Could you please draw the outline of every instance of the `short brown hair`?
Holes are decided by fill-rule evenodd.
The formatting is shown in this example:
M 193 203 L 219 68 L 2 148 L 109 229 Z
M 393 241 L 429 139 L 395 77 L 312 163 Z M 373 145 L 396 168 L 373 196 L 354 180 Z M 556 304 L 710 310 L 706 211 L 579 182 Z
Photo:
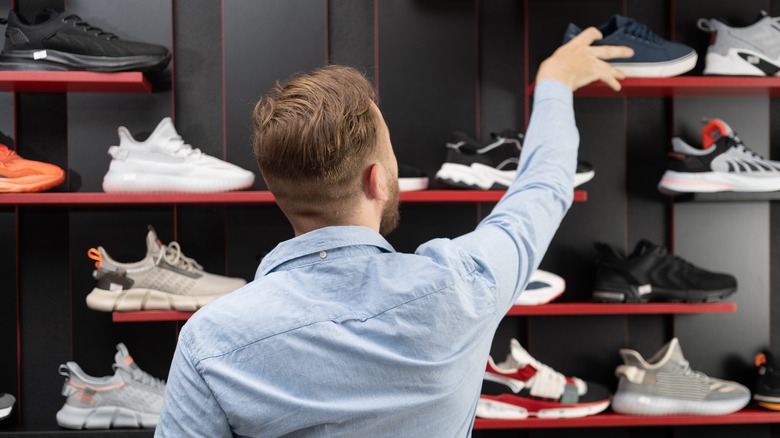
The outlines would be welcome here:
M 296 76 L 284 83 L 278 83 L 256 103 L 253 115 L 254 131 L 254 152 L 264 179 L 284 211 L 289 215 L 292 208 L 295 214 L 321 214 L 317 209 L 325 203 L 343 203 L 354 198 L 361 189 L 361 172 L 369 157 L 375 152 L 380 124 L 377 115 L 372 109 L 375 93 L 371 83 L 355 69 L 342 66 L 326 66 L 309 73 Z

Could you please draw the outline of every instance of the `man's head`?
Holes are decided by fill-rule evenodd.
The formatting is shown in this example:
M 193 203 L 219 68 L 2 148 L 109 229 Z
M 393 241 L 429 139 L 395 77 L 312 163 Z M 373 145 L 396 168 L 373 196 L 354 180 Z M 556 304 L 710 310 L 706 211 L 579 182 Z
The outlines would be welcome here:
M 365 218 L 376 212 L 380 232 L 387 234 L 398 222 L 398 198 L 397 165 L 386 125 L 380 112 L 374 103 L 375 95 L 373 88 L 366 78 L 354 69 L 340 66 L 328 66 L 293 78 L 283 84 L 277 83 L 255 106 L 253 118 L 255 132 L 254 149 L 260 170 L 270 190 L 298 233 L 330 225 L 366 225 Z

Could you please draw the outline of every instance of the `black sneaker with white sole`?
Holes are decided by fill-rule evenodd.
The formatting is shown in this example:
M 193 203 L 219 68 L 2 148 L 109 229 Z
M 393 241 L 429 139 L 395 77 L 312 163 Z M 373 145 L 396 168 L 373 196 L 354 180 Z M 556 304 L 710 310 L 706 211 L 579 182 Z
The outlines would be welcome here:
M 780 363 L 769 350 L 758 353 L 754 358 L 754 362 L 757 372 L 757 378 L 753 393 L 753 398 L 759 406 L 771 410 L 780 411 Z
M 671 255 L 664 247 L 643 239 L 636 246 L 633 252 L 625 258 L 612 247 L 603 243 L 596 243 L 595 246 L 599 254 L 593 296 L 594 301 L 603 302 L 636 303 L 653 301 L 699 303 L 720 301 L 734 293 L 737 288 L 736 278 L 729 274 L 711 272 L 698 267 L 680 257 Z
M 440 182 L 452 187 L 483 190 L 496 190 L 507 189 L 517 172 L 523 135 L 512 131 L 507 131 L 501 134 L 491 134 L 493 140 L 483 146 L 463 132 L 454 132 L 452 141 L 446 144 L 447 150 L 447 155 L 444 163 L 436 174 L 436 179 Z
M 82 20 L 79 16 L 65 12 L 59 13 L 53 10 L 46 10 L 37 17 L 35 23 L 29 24 L 14 12 L 9 12 L 5 37 L 5 44 L 0 57 L 0 70 L 27 71 L 83 71 L 106 72 L 138 71 L 149 73 L 162 71 L 169 63 L 171 56 L 170 51 L 165 47 L 154 44 L 122 40 L 114 34 L 93 26 Z
M 489 142 L 481 145 L 475 140 L 464 133 L 458 132 L 453 133 L 453 141 L 446 143 L 447 153 L 445 161 L 436 174 L 436 180 L 450 187 L 483 190 L 503 190 L 507 189 L 516 176 L 524 134 L 511 130 L 505 130 L 500 133 L 493 133 Z M 590 163 L 578 160 L 573 186 L 576 187 L 589 181 L 595 176 L 595 170 Z

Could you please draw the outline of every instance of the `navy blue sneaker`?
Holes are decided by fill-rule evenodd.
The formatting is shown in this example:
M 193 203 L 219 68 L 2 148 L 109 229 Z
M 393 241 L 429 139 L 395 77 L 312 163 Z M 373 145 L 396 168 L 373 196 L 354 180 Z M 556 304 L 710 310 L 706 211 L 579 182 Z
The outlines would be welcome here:
M 668 77 L 677 76 L 687 72 L 695 67 L 697 60 L 697 54 L 694 49 L 686 45 L 667 41 L 651 31 L 647 26 L 631 18 L 615 15 L 606 22 L 598 27 L 604 38 L 594 42 L 593 45 L 607 45 L 626 46 L 634 49 L 634 57 L 627 59 L 617 59 L 608 61 L 614 66 L 624 72 L 627 77 Z M 582 31 L 579 27 L 570 23 L 564 35 L 564 43 L 569 41 Z

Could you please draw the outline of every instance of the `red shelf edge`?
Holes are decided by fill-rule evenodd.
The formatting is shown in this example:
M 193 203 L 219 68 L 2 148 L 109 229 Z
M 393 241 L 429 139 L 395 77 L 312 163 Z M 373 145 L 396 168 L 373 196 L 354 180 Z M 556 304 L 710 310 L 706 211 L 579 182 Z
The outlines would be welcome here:
M 0 206 L 5 205 L 49 206 L 54 205 L 72 206 L 83 205 L 116 205 L 163 204 L 236 204 L 271 203 L 275 202 L 273 195 L 267 191 L 242 191 L 240 192 L 205 193 L 159 193 L 149 194 L 127 193 L 81 192 L 7 193 L 0 193 Z M 435 190 L 428 190 L 415 192 L 404 192 L 399 195 L 402 202 L 497 202 L 504 195 L 505 191 Z M 587 200 L 587 191 L 574 191 L 574 202 L 582 202 Z
M 780 412 L 767 411 L 756 407 L 749 407 L 733 414 L 718 416 L 703 416 L 685 415 L 655 416 L 651 417 L 622 415 L 610 412 L 580 418 L 558 419 L 548 419 L 530 418 L 523 420 L 500 420 L 476 419 L 473 428 L 475 430 L 500 429 L 530 429 L 553 428 L 600 427 L 669 426 L 702 425 L 756 424 L 780 423 Z
M 685 95 L 780 95 L 780 78 L 776 77 L 698 76 L 678 76 L 667 78 L 627 78 L 621 82 L 622 89 L 617 93 L 602 82 L 597 82 L 584 87 L 575 92 L 575 96 L 598 96 L 602 97 L 615 96 L 662 96 Z M 536 83 L 532 83 L 527 86 L 527 93 L 532 96 Z
M 619 304 L 584 303 L 551 303 L 546 305 L 536 306 L 513 306 L 506 315 L 510 316 L 551 315 L 593 315 L 616 314 L 669 314 L 692 313 L 731 313 L 736 312 L 736 303 L 717 303 L 695 304 L 669 303 Z M 171 311 L 140 311 L 136 312 L 113 312 L 112 321 L 117 322 L 181 321 L 189 319 L 193 312 Z
M 112 322 L 141 322 L 164 321 L 184 321 L 189 319 L 195 312 L 175 311 L 138 311 L 136 312 L 112 312 Z
M 737 304 L 732 302 L 721 302 L 715 303 L 688 304 L 684 303 L 639 303 L 635 304 L 607 303 L 552 303 L 536 306 L 513 306 L 506 315 L 513 316 L 554 315 L 606 315 L 613 314 L 617 315 L 632 314 L 667 314 L 706 313 L 734 313 L 737 309 Z
M 44 71 L 0 71 L 0 90 L 5 91 L 30 92 L 122 92 L 149 93 L 153 90 L 151 84 L 142 72 L 129 72 L 107 73 L 75 71 L 50 72 Z

